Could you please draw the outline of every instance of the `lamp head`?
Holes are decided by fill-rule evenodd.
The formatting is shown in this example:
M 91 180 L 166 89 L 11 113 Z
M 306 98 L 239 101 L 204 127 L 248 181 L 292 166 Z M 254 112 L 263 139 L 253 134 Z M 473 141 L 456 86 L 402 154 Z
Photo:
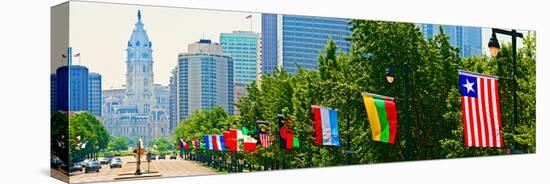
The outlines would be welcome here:
M 488 43 L 488 48 L 489 46 L 490 52 L 492 57 L 496 57 L 498 54 L 500 50 L 500 46 L 497 38 L 495 33 L 493 32 L 491 37 Z
M 392 84 L 395 78 L 395 77 L 391 68 L 386 68 L 386 79 L 389 84 Z

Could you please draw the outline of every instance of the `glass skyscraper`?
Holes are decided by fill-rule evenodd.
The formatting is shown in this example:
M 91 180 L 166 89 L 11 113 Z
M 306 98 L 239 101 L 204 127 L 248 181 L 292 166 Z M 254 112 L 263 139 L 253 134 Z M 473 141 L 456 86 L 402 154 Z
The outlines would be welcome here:
M 246 31 L 234 31 L 231 33 L 221 33 L 220 38 L 220 43 L 222 47 L 225 54 L 231 56 L 233 60 L 234 84 L 248 84 L 255 80 L 256 80 L 256 66 L 257 56 L 258 40 L 259 34 L 254 32 Z
M 443 25 L 442 24 L 444 33 L 449 36 L 451 45 L 455 46 L 460 48 L 460 57 L 481 56 L 482 54 L 482 31 L 480 27 L 455 26 Z M 431 38 L 440 33 L 439 25 L 429 24 L 420 24 L 420 29 L 426 39 Z
M 234 103 L 233 92 L 233 61 L 231 57 L 223 53 L 222 46 L 217 43 L 213 43 L 209 40 L 200 39 L 200 41 L 189 45 L 187 53 L 178 54 L 178 63 L 176 70 L 177 106 L 176 104 L 178 121 L 187 118 L 195 110 L 207 108 L 211 108 L 217 105 L 224 109 L 228 114 L 233 114 Z
M 77 65 L 61 66 L 56 71 L 56 85 L 56 110 L 59 111 L 75 112 L 78 111 L 86 111 L 88 107 L 88 68 L 84 66 Z
M 344 52 L 349 52 L 350 46 L 350 42 L 344 39 L 351 35 L 351 26 L 349 23 L 350 19 L 318 17 L 287 15 L 267 14 L 262 14 L 262 69 L 262 73 L 272 73 L 275 67 L 281 67 L 294 74 L 298 69 L 298 65 L 306 69 L 316 70 L 318 67 L 318 60 L 319 54 L 323 54 L 327 42 L 330 37 L 336 42 L 338 49 Z
M 94 115 L 97 116 L 101 116 L 102 114 L 102 89 L 101 85 L 102 79 L 100 74 L 91 72 L 93 73 L 89 73 L 88 80 L 88 111 Z

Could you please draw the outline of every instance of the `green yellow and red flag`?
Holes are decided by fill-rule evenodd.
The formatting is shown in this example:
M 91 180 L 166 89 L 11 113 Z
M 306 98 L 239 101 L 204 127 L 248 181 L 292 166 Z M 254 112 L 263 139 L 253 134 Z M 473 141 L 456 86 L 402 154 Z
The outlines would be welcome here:
M 395 143 L 395 139 L 397 132 L 397 127 L 398 123 L 397 118 L 397 113 L 394 98 L 370 93 L 363 92 L 362 95 L 363 101 L 367 112 L 368 118 L 370 124 L 372 136 L 374 141 L 378 141 L 393 144 Z

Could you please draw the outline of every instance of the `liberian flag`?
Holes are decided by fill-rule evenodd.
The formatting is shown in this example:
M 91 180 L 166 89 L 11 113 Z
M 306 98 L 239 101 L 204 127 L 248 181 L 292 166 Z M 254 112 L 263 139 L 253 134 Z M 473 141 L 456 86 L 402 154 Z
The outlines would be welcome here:
M 213 149 L 216 151 L 225 151 L 225 149 L 224 136 L 220 135 L 213 135 L 211 136 L 212 140 Z
M 501 130 L 500 105 L 499 98 L 498 81 L 498 77 L 484 75 L 467 71 L 459 70 L 459 78 L 462 97 L 462 114 L 464 130 L 464 141 L 466 146 L 471 147 L 503 147 L 503 140 Z
M 397 132 L 397 124 L 398 126 L 396 106 L 393 98 L 375 94 L 367 93 L 362 93 L 362 96 L 367 113 L 372 135 L 374 141 L 378 141 L 393 144 L 395 143 L 395 139 Z
M 326 107 L 311 105 L 314 121 L 315 133 L 316 137 L 315 140 L 316 144 L 321 145 L 325 145 L 340 146 L 339 136 L 338 129 L 338 120 L 337 111 Z

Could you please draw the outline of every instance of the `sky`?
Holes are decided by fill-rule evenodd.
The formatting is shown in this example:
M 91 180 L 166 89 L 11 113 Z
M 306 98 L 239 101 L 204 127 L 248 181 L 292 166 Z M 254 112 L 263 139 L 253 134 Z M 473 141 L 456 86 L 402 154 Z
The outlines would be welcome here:
M 128 41 L 137 21 L 137 10 L 141 10 L 142 21 L 153 46 L 153 58 L 154 84 L 168 85 L 172 69 L 176 66 L 178 53 L 186 52 L 188 44 L 196 42 L 201 38 L 210 39 L 215 42 L 219 42 L 220 33 L 231 32 L 237 30 L 250 31 L 252 26 L 252 31 L 260 33 L 261 27 L 261 14 L 254 13 L 176 8 L 98 3 L 82 2 L 71 2 L 70 13 L 70 45 L 73 49 L 73 54 L 80 53 L 80 60 L 74 57 L 73 64 L 80 64 L 88 67 L 91 72 L 101 73 L 102 77 L 102 89 L 120 88 L 125 84 L 126 64 L 126 50 Z M 252 15 L 252 19 L 246 19 L 247 15 Z
M 80 59 L 73 59 L 73 64 L 79 64 L 87 66 L 91 72 L 96 72 L 102 74 L 102 89 L 120 88 L 125 84 L 126 62 L 126 53 L 127 43 L 137 21 L 137 10 L 141 10 L 142 21 L 149 37 L 153 44 L 153 56 L 154 84 L 168 85 L 172 69 L 176 66 L 178 53 L 186 52 L 188 44 L 193 43 L 202 38 L 209 39 L 219 43 L 219 34 L 239 30 L 261 32 L 261 15 L 257 13 L 191 9 L 187 8 L 159 7 L 86 2 L 76 2 L 72 1 L 70 9 L 70 45 L 73 49 L 73 54 L 80 53 Z M 489 51 L 486 45 L 491 35 L 491 28 L 482 28 L 482 46 L 484 54 L 488 55 Z M 510 36 L 497 35 L 500 43 L 510 42 Z M 518 42 L 518 47 L 523 46 L 521 38 Z M 252 15 L 252 19 L 246 19 L 247 15 Z M 519 30 L 524 34 L 528 32 Z

